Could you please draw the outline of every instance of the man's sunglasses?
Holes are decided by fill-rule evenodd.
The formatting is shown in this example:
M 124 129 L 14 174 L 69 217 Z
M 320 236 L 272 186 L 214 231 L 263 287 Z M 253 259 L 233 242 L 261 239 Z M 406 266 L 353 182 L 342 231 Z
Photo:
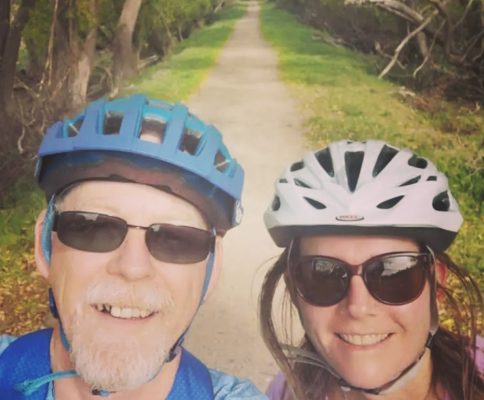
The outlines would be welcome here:
M 195 263 L 205 259 L 214 246 L 215 236 L 212 232 L 192 227 L 158 223 L 154 223 L 147 227 L 129 224 L 121 218 L 92 212 L 69 211 L 56 214 L 53 229 L 62 243 L 77 250 L 100 253 L 113 251 L 121 245 L 125 238 L 129 228 L 142 229 L 146 231 L 145 240 L 148 249 L 152 256 L 160 261 L 181 264 Z
M 389 305 L 400 305 L 409 303 L 418 298 L 424 289 L 427 278 L 430 274 L 434 259 L 430 253 L 408 252 L 396 252 L 380 255 L 372 258 L 359 265 L 351 265 L 339 259 L 323 256 L 302 256 L 293 261 L 289 258 L 289 270 L 297 293 L 307 302 L 316 306 L 329 306 L 337 304 L 347 295 L 349 289 L 352 276 L 357 275 L 361 276 L 370 294 L 380 302 Z M 358 269 L 362 272 L 354 272 Z

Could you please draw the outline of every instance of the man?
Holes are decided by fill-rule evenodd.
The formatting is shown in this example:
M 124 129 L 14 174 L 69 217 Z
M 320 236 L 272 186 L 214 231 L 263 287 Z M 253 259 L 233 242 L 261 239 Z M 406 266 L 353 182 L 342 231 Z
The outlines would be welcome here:
M 36 177 L 49 202 L 39 217 L 35 229 L 35 254 L 38 271 L 49 281 L 51 311 L 58 321 L 54 328 L 33 333 L 20 338 L 0 337 L 0 399 L 97 399 L 101 396 L 117 399 L 260 399 L 264 398 L 251 383 L 207 368 L 180 346 L 199 307 L 211 293 L 221 269 L 222 235 L 241 220 L 240 198 L 244 173 L 224 145 L 219 132 L 193 116 L 180 103 L 174 106 L 138 95 L 129 98 L 94 102 L 75 118 L 54 124 L 47 133 L 40 147 Z

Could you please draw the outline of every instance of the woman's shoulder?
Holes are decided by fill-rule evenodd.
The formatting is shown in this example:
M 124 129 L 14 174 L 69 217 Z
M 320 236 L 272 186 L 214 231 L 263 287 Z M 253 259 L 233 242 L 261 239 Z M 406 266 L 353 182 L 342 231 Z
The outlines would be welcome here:
M 282 372 L 279 372 L 273 379 L 269 385 L 266 394 L 268 396 L 269 400 L 283 400 L 284 398 L 284 394 L 286 382 L 285 378 Z

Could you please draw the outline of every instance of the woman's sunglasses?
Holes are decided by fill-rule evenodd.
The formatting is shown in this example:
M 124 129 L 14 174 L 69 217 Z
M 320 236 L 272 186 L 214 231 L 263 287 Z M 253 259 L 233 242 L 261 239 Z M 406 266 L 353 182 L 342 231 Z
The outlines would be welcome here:
M 129 228 L 142 229 L 146 231 L 145 240 L 148 249 L 152 256 L 158 260 L 171 263 L 184 264 L 196 263 L 205 259 L 214 245 L 215 235 L 208 231 L 192 227 L 158 223 L 152 224 L 148 227 L 129 224 L 121 218 L 92 212 L 68 211 L 55 214 L 54 228 L 60 241 L 64 244 L 78 250 L 103 253 L 112 251 L 119 247 L 126 237 Z
M 379 301 L 388 305 L 400 305 L 409 303 L 419 297 L 423 290 L 433 264 L 433 258 L 430 253 L 408 252 L 396 252 L 380 255 L 372 258 L 359 265 L 351 265 L 339 259 L 323 256 L 303 256 L 293 261 L 289 257 L 289 271 L 297 292 L 305 301 L 316 306 L 329 306 L 337 304 L 347 295 L 349 289 L 352 276 L 357 275 L 361 276 L 370 294 Z M 362 270 L 358 273 L 354 271 Z

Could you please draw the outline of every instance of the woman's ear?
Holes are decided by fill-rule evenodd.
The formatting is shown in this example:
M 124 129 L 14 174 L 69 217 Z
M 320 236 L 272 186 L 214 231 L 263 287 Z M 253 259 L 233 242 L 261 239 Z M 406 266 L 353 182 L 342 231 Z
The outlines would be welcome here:
M 223 252 L 222 237 L 216 235 L 215 246 L 215 251 L 214 249 L 215 254 L 214 263 L 211 275 L 209 284 L 207 290 L 203 299 L 203 302 L 205 302 L 207 298 L 211 295 L 214 289 L 217 285 L 219 279 L 223 264 Z
M 35 249 L 34 251 L 35 255 L 36 267 L 41 276 L 48 280 L 49 272 L 49 263 L 45 257 L 42 244 L 42 231 L 45 219 L 46 209 L 42 210 L 37 218 L 35 226 Z
M 444 287 L 446 283 L 448 275 L 448 269 L 446 264 L 441 260 L 437 258 L 436 257 L 435 264 L 435 271 L 437 286 L 437 295 L 436 293 L 437 301 L 439 302 L 443 301 L 445 295 L 443 291 L 439 289 L 439 286 Z

